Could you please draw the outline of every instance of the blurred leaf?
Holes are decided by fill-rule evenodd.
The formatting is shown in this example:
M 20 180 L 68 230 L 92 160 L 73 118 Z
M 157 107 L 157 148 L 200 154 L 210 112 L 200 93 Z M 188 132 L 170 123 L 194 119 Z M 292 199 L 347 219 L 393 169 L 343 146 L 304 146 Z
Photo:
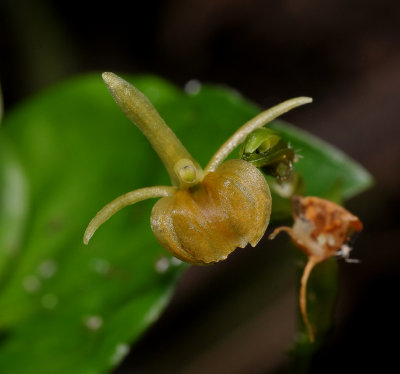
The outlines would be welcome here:
M 131 189 L 167 181 L 167 176 L 147 141 L 123 115 L 113 101 L 100 77 L 88 76 L 61 85 L 39 95 L 14 110 L 6 119 L 2 130 L 0 171 L 2 182 L 0 193 L 3 203 L 0 208 L 1 238 L 1 268 L 5 270 L 0 278 L 0 327 L 3 337 L 0 341 L 0 373 L 79 373 L 104 372 L 122 359 L 130 342 L 141 334 L 154 320 L 167 303 L 178 275 L 184 267 L 172 264 L 165 273 L 156 271 L 155 264 L 165 252 L 158 246 L 149 227 L 149 215 L 152 202 L 145 202 L 122 212 L 101 229 L 89 248 L 82 246 L 82 236 L 86 225 L 99 208 L 111 199 Z M 152 98 L 156 105 L 165 106 L 181 94 L 169 85 L 154 78 L 135 79 L 137 84 L 154 90 Z M 15 243 L 20 243 L 19 256 L 6 264 L 6 254 L 16 247 Z M 29 219 L 21 233 L 27 206 L 29 210 Z M 19 162 L 12 156 L 10 143 L 17 153 Z M 25 172 L 28 189 L 24 185 L 21 170 Z
M 3 246 L 0 250 L 0 316 L 0 370 L 1 374 L 38 373 L 104 373 L 116 365 L 127 353 L 129 344 L 138 338 L 157 317 L 169 300 L 176 281 L 184 267 L 173 261 L 166 262 L 168 269 L 162 272 L 156 265 L 162 256 L 169 257 L 156 241 L 150 229 L 149 216 L 153 202 L 149 201 L 124 209 L 98 231 L 87 249 L 82 243 L 82 236 L 87 223 L 101 207 L 115 197 L 135 188 L 169 183 L 166 172 L 145 138 L 128 120 L 113 101 L 99 75 L 88 75 L 56 86 L 23 103 L 5 118 L 0 140 L 0 158 L 1 188 L 0 225 L 10 225 L 10 230 L 1 228 L 0 244 L 9 243 L 18 250 L 11 261 Z M 203 166 L 233 131 L 260 110 L 229 89 L 205 86 L 196 95 L 187 95 L 159 78 L 144 76 L 126 78 L 145 93 L 192 154 Z M 323 145 L 307 134 L 282 123 L 276 123 L 273 127 L 284 133 L 296 148 L 300 146 L 305 157 L 297 166 L 304 174 L 307 191 L 319 195 L 325 193 L 341 179 L 347 197 L 367 187 L 370 182 L 361 168 L 333 148 Z
M 0 126 L 3 118 L 3 99 L 1 85 L 0 83 Z
M 7 268 L 10 268 L 10 263 L 16 259 L 21 249 L 24 228 L 28 212 L 27 185 L 23 171 L 10 145 L 3 141 L 0 150 L 0 249 L 0 283 L 2 278 L 6 274 Z

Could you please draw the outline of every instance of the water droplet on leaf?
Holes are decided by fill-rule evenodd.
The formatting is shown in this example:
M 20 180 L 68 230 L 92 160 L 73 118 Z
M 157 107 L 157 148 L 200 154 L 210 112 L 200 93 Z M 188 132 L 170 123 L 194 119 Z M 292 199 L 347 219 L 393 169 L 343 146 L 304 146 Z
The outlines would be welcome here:
M 28 292 L 33 293 L 37 292 L 41 286 L 41 282 L 39 278 L 37 276 L 33 275 L 29 275 L 24 278 L 22 282 L 23 284 L 24 289 Z
M 155 264 L 155 269 L 157 273 L 163 274 L 168 270 L 170 266 L 170 262 L 168 258 L 166 257 L 162 257 L 158 259 Z
M 121 362 L 124 357 L 129 353 L 130 349 L 128 345 L 124 343 L 120 343 L 119 345 L 118 343 L 115 349 L 115 350 L 110 359 L 111 364 L 114 365 L 115 365 Z
M 42 305 L 44 308 L 49 309 L 54 309 L 58 303 L 58 299 L 56 295 L 49 293 L 44 295 L 43 296 L 41 300 L 42 304 Z
M 100 274 L 107 274 L 110 270 L 110 264 L 107 260 L 99 258 L 91 258 L 89 262 L 89 267 L 94 271 Z
M 175 257 L 172 257 L 170 261 L 170 263 L 174 266 L 179 266 L 184 262 Z
M 50 259 L 43 261 L 38 267 L 38 272 L 41 277 L 45 279 L 48 279 L 52 277 L 57 271 L 57 266 L 56 262 Z
M 202 85 L 201 84 L 198 80 L 194 79 L 192 79 L 187 82 L 184 87 L 185 92 L 189 94 L 190 95 L 195 95 L 199 93 L 201 89 Z
M 88 317 L 85 319 L 85 324 L 89 330 L 96 331 L 101 328 L 103 324 L 103 320 L 101 316 L 97 315 L 93 315 Z

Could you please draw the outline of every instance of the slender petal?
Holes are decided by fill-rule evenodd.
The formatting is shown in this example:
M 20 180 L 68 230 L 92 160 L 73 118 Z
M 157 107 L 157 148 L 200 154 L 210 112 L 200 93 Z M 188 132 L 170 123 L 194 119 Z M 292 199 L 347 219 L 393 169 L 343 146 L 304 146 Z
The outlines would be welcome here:
M 252 131 L 263 126 L 274 119 L 296 107 L 312 102 L 312 98 L 306 97 L 300 97 L 296 98 L 290 99 L 275 106 L 261 113 L 246 123 L 231 136 L 219 149 L 212 158 L 205 169 L 205 174 L 216 169 L 237 146 L 241 144 Z
M 167 186 L 155 186 L 151 187 L 138 189 L 127 193 L 113 200 L 99 211 L 89 224 L 84 234 L 83 243 L 87 244 L 98 228 L 112 216 L 120 210 L 125 207 L 147 199 L 160 197 L 171 196 L 176 192 L 176 188 Z

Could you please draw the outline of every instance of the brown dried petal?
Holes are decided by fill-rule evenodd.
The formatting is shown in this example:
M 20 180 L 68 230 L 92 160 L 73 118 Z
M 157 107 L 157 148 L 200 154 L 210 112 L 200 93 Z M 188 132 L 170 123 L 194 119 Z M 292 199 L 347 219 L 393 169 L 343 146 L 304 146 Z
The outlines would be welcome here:
M 297 196 L 293 198 L 293 215 L 295 222 L 293 229 L 295 235 L 292 237 L 298 246 L 308 255 L 314 255 L 325 258 L 329 257 L 339 250 L 345 242 L 347 238 L 357 231 L 362 231 L 363 225 L 359 219 L 344 208 L 328 200 L 315 197 L 303 197 Z M 295 229 L 301 227 L 301 221 L 305 227 L 310 224 L 310 232 L 304 232 L 308 230 Z M 308 248 L 303 244 L 310 243 L 313 244 Z M 315 247 L 321 248 L 316 253 Z
M 306 265 L 301 279 L 301 283 L 299 299 L 300 308 L 303 319 L 308 331 L 311 343 L 315 338 L 313 329 L 307 315 L 307 285 L 310 274 L 315 265 L 325 260 L 336 253 L 343 248 L 349 238 L 356 232 L 362 230 L 363 226 L 361 222 L 358 218 L 342 207 L 330 201 L 316 197 L 307 197 L 295 196 L 293 199 L 293 213 L 294 223 L 293 227 L 279 227 L 270 235 L 270 239 L 274 239 L 279 232 L 285 231 L 290 235 L 294 242 L 308 257 L 308 261 Z

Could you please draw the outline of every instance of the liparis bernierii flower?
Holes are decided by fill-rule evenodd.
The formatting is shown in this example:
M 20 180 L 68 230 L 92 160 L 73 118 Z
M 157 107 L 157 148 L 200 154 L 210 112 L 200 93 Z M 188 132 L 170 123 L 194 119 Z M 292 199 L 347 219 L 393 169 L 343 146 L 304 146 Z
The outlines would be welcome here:
M 263 126 L 282 114 L 298 106 L 311 102 L 311 98 L 303 97 L 295 98 L 284 102 L 261 113 L 246 123 L 229 138 L 214 155 L 203 170 L 198 162 L 194 159 L 167 125 L 147 98 L 136 88 L 113 73 L 103 73 L 103 78 L 114 99 L 126 115 L 145 135 L 163 162 L 170 176 L 172 186 L 155 186 L 138 189 L 127 193 L 115 199 L 98 212 L 89 224 L 84 235 L 84 243 L 87 244 L 97 229 L 114 214 L 123 208 L 149 198 L 160 198 L 153 207 L 151 215 L 151 227 L 157 239 L 166 250 L 179 259 L 189 263 L 198 265 L 214 263 L 223 260 L 238 247 L 244 247 L 249 243 L 254 247 L 264 234 L 269 222 L 272 202 L 269 187 L 264 177 L 258 169 L 249 162 L 237 158 L 223 162 L 231 152 L 246 139 L 251 132 Z

